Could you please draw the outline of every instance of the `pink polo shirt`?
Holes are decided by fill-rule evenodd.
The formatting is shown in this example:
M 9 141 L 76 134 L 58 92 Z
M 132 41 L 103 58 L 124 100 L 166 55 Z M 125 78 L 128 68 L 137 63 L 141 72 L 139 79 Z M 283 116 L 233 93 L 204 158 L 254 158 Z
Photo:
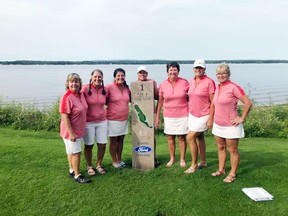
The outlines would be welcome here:
M 106 120 L 106 109 L 104 108 L 106 103 L 107 93 L 107 89 L 105 86 L 106 95 L 101 94 L 103 90 L 102 86 L 97 90 L 93 85 L 92 83 L 91 88 L 91 95 L 88 94 L 89 90 L 89 84 L 87 84 L 83 86 L 81 92 L 84 93 L 85 98 L 88 105 L 87 116 L 87 122 L 101 122 Z
M 107 119 L 110 120 L 119 121 L 123 121 L 128 120 L 129 109 L 128 105 L 130 101 L 130 90 L 126 88 L 122 89 L 124 90 L 122 91 L 118 88 L 117 84 L 114 83 L 112 84 L 107 85 L 107 93 L 108 98 L 107 111 Z
M 179 117 L 184 117 L 188 116 L 188 107 L 187 94 L 189 86 L 188 80 L 178 77 L 177 81 L 175 83 L 173 87 L 172 83 L 168 80 L 170 79 L 165 80 L 160 86 L 159 89 L 159 96 L 161 96 L 164 98 L 163 107 L 163 116 L 166 117 L 176 118 Z
M 78 138 L 82 138 L 85 134 L 86 117 L 88 106 L 85 99 L 84 95 L 82 93 L 78 94 L 73 93 L 72 91 L 68 90 L 62 97 L 60 101 L 59 108 L 59 112 L 68 114 L 73 131 L 75 134 L 77 139 Z M 69 134 L 67 128 L 65 127 L 63 119 L 61 119 L 60 128 L 60 135 L 62 138 L 69 139 Z
M 216 89 L 213 100 L 213 103 L 215 106 L 214 122 L 218 125 L 221 126 L 231 126 L 230 121 L 230 120 L 235 118 L 238 114 L 237 113 L 237 106 L 239 98 L 245 95 L 245 93 L 243 89 L 239 86 L 231 81 L 227 81 L 221 85 L 219 84 Z
M 197 85 L 196 82 L 196 78 L 193 78 L 190 82 L 188 94 L 189 98 L 189 111 L 193 116 L 200 117 L 204 116 L 209 115 L 210 109 L 210 95 L 214 93 L 216 88 L 215 83 L 212 79 L 205 75 L 201 77 L 200 81 Z

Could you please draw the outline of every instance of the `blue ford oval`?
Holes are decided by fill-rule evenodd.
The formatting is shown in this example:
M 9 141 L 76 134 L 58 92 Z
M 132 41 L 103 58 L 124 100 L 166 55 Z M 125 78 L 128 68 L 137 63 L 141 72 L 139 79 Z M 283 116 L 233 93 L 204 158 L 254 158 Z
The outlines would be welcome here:
M 148 153 L 152 151 L 152 150 L 153 149 L 148 146 L 137 146 L 134 150 L 139 153 Z

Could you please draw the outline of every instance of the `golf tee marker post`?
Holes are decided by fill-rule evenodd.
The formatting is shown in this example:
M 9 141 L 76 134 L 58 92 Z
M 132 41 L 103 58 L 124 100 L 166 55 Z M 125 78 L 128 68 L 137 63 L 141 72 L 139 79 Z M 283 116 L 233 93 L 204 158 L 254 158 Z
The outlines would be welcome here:
M 143 82 L 137 81 L 131 83 L 131 115 L 132 137 L 132 167 L 136 169 L 143 170 L 147 170 L 154 169 L 154 160 L 155 156 L 154 145 L 154 88 L 152 81 L 147 81 Z

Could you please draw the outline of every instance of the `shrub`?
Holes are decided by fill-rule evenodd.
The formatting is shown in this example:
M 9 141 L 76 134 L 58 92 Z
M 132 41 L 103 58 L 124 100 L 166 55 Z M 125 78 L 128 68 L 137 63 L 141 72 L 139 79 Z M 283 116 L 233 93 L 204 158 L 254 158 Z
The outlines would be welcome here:
M 59 100 L 57 100 L 53 106 L 44 110 L 40 110 L 32 106 L 26 106 L 12 102 L 13 103 L 2 104 L 0 107 L 0 125 L 6 127 L 11 127 L 15 129 L 38 130 L 55 131 L 59 131 L 60 117 L 58 109 L 59 109 Z
M 0 125 L 6 127 L 12 127 L 16 129 L 44 130 L 49 131 L 59 131 L 60 120 L 59 107 L 59 98 L 52 107 L 43 110 L 39 110 L 32 106 L 28 107 L 20 104 L 17 104 L 13 102 L 9 104 L 2 104 L 0 107 Z M 284 105 L 258 106 L 252 108 L 246 122 L 244 123 L 245 135 L 247 137 L 267 137 L 284 138 L 288 138 L 288 104 Z M 161 127 L 156 129 L 156 134 L 164 134 L 164 128 L 163 124 L 164 120 L 162 114 L 161 114 L 160 118 L 162 123 Z M 243 108 L 243 107 L 239 106 L 238 109 L 240 116 Z M 205 133 L 208 136 L 213 136 L 210 130 Z M 131 114 L 129 117 L 129 121 L 131 124 Z
M 272 105 L 274 106 L 269 106 L 255 107 L 252 109 L 247 120 L 244 125 L 245 131 L 245 135 L 248 137 L 271 137 L 284 138 L 288 138 L 288 126 L 287 122 L 288 112 L 288 105 Z
M 59 98 L 51 108 L 45 110 L 45 117 L 43 121 L 43 129 L 49 131 L 59 131 L 60 123 L 59 105 Z
M 22 108 L 21 112 L 17 115 L 15 120 L 12 124 L 12 127 L 15 129 L 24 129 L 41 130 L 42 128 L 43 112 L 32 107 L 33 108 L 29 108 L 23 107 Z
M 19 104 L 12 103 L 10 104 L 0 106 L 0 122 L 1 126 L 10 126 L 16 121 L 17 115 L 18 117 L 22 109 L 22 106 Z

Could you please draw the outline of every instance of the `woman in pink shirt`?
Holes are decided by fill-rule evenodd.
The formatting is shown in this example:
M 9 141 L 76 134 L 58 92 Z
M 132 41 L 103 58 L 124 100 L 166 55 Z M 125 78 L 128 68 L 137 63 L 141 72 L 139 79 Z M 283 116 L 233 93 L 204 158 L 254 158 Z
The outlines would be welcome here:
M 212 132 L 214 135 L 217 143 L 218 149 L 218 154 L 219 166 L 218 171 L 212 173 L 213 177 L 224 175 L 225 173 L 226 149 L 227 147 L 230 154 L 231 169 L 228 175 L 224 180 L 225 183 L 229 183 L 233 182 L 236 178 L 236 173 L 238 168 L 239 162 L 239 156 L 238 147 L 239 139 L 244 137 L 243 123 L 247 117 L 249 112 L 252 105 L 250 99 L 246 96 L 244 91 L 241 87 L 229 80 L 231 74 L 229 65 L 223 63 L 218 66 L 216 70 L 217 76 L 219 83 L 216 89 L 213 101 L 214 111 L 214 122 Z M 243 110 L 241 116 L 238 115 L 237 110 L 237 106 L 239 99 L 243 104 Z
M 160 86 L 159 91 L 159 97 L 157 110 L 156 117 L 156 127 L 159 127 L 160 123 L 160 113 L 163 106 L 164 126 L 164 133 L 167 134 L 168 142 L 168 146 L 170 155 L 170 159 L 166 166 L 167 167 L 171 167 L 175 162 L 175 139 L 177 135 L 178 137 L 179 146 L 180 152 L 180 166 L 185 168 L 186 164 L 185 160 L 186 148 L 186 144 L 185 137 L 188 131 L 188 106 L 187 95 L 189 84 L 187 80 L 179 77 L 180 65 L 176 62 L 172 62 L 166 65 L 168 77 Z
M 107 134 L 108 128 L 106 116 L 106 111 L 105 107 L 107 99 L 107 90 L 104 86 L 103 77 L 103 73 L 100 69 L 95 69 L 91 74 L 91 78 L 89 84 L 84 85 L 81 92 L 85 94 L 84 95 L 88 105 L 87 118 L 87 124 L 86 122 L 84 141 L 85 146 L 84 153 L 87 164 L 88 175 L 92 176 L 96 174 L 94 169 L 92 165 L 92 152 L 94 144 L 96 137 L 97 145 L 97 159 L 95 168 L 98 173 L 102 175 L 106 173 L 106 172 L 102 166 L 102 163 L 105 152 L 107 141 Z
M 183 173 L 188 174 L 193 173 L 199 168 L 203 168 L 207 167 L 206 158 L 206 146 L 204 137 L 204 133 L 207 129 L 211 129 L 213 124 L 213 115 L 212 102 L 215 90 L 215 84 L 213 80 L 208 77 L 205 73 L 206 65 L 205 61 L 201 59 L 197 59 L 194 63 L 193 68 L 195 77 L 191 80 L 188 93 L 189 99 L 189 118 L 188 122 L 189 128 L 189 132 L 187 136 L 187 140 L 189 144 L 192 160 L 191 166 Z M 199 151 L 201 161 L 198 165 L 197 160 Z
M 67 76 L 66 85 L 66 93 L 62 97 L 60 101 L 59 107 L 59 111 L 61 115 L 60 135 L 63 139 L 66 149 L 67 156 L 69 165 L 69 172 L 70 176 L 74 178 L 78 183 L 88 183 L 91 181 L 80 174 L 80 155 L 82 150 L 81 147 L 82 139 L 85 133 L 86 115 L 88 106 L 87 105 L 84 95 L 80 93 L 82 85 L 81 77 L 76 73 L 72 73 Z
M 128 107 L 130 100 L 131 95 L 129 87 L 126 83 L 125 78 L 125 71 L 121 68 L 116 68 L 113 75 L 114 77 L 114 83 L 107 86 L 107 94 L 108 98 L 107 103 L 107 109 L 108 131 L 108 135 L 110 138 L 110 153 L 112 160 L 112 166 L 116 168 L 121 168 L 126 166 L 125 162 L 122 159 L 122 153 L 125 135 L 128 133 L 128 121 L 129 107 Z

